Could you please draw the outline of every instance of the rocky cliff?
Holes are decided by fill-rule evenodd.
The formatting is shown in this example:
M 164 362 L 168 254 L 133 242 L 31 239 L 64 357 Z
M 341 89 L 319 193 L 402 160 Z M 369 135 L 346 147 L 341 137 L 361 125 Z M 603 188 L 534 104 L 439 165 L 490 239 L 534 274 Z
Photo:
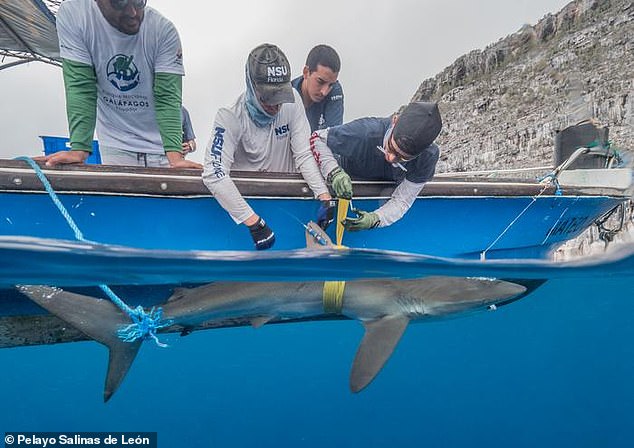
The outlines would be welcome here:
M 552 165 L 554 136 L 556 131 L 587 118 L 593 118 L 610 127 L 610 138 L 615 146 L 634 148 L 634 3 L 630 0 L 575 0 L 556 13 L 547 15 L 534 26 L 528 25 L 482 50 L 475 50 L 461 57 L 435 77 L 424 81 L 413 96 L 413 100 L 433 100 L 439 102 L 443 114 L 444 128 L 439 140 L 443 153 L 437 172 L 511 168 Z

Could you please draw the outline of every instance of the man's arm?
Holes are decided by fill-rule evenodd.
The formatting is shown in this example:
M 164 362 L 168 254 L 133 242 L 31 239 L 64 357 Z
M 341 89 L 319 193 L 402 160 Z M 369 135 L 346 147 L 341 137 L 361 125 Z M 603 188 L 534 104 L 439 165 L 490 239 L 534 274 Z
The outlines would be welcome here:
M 310 148 L 310 127 L 301 102 L 301 101 L 294 103 L 290 126 L 291 138 L 290 144 L 296 166 L 311 189 L 320 200 L 329 200 L 331 197 L 319 168 Z M 296 95 L 296 100 L 299 96 L 300 95 Z
M 194 140 L 196 137 L 188 110 L 184 107 L 182 107 L 182 119 L 183 141 Z
M 218 113 L 214 125 L 214 130 L 206 151 L 203 178 L 204 183 L 219 203 L 230 215 L 237 224 L 241 223 L 248 227 L 256 249 L 261 250 L 267 249 L 273 246 L 275 242 L 275 234 L 261 217 L 256 214 L 244 199 L 229 175 L 240 133 L 240 126 L 237 120 L 229 111 L 221 109 Z
M 375 211 L 380 221 L 379 227 L 383 227 L 388 226 L 399 220 L 407 212 L 414 202 L 427 181 L 431 180 L 434 174 L 436 165 L 440 154 L 440 149 L 436 144 L 432 144 L 413 162 L 415 165 L 411 167 L 405 178 L 397 187 L 394 191 L 391 198 L 385 204 Z
M 422 190 L 425 184 L 423 183 L 414 183 L 404 179 L 397 187 L 392 194 L 391 198 L 382 206 L 374 212 L 378 217 L 380 222 L 377 227 L 385 227 L 390 225 L 402 218 L 411 207 L 419 194 Z
M 96 120 L 96 106 L 97 98 L 96 75 L 93 66 L 69 60 L 63 58 L 62 67 L 66 100 L 66 110 L 70 137 L 71 151 L 61 151 L 39 159 L 46 162 L 47 167 L 61 164 L 78 163 L 83 163 L 92 151 L 92 143 Z
M 327 145 L 328 128 L 323 130 L 315 131 L 310 138 L 310 148 L 314 158 L 318 165 L 323 176 L 332 187 L 336 197 L 340 198 L 351 199 L 353 194 L 351 178 L 339 165 L 331 150 Z
M 239 124 L 231 112 L 225 109 L 220 109 L 217 114 L 214 123 L 213 132 L 206 149 L 203 172 L 203 182 L 221 205 L 229 214 L 236 224 L 244 223 L 250 225 L 257 221 L 258 217 L 242 196 L 229 175 L 234 159 L 234 154 L 239 141 Z
M 158 127 L 166 154 L 172 167 L 181 168 L 201 168 L 200 164 L 185 159 L 182 153 L 182 129 L 181 114 L 182 92 L 182 76 L 178 74 L 166 73 L 155 73 L 154 82 L 154 87 L 155 109 Z
M 65 88 L 67 118 L 69 127 L 71 150 L 77 150 L 91 152 L 96 120 L 97 88 L 96 74 L 93 66 L 69 60 L 63 58 L 63 76 Z
M 326 129 L 314 131 L 310 138 L 310 148 L 314 158 L 317 163 L 324 178 L 327 178 L 330 173 L 335 169 L 339 167 L 339 165 L 330 149 L 327 145 L 327 140 L 328 130 Z
M 195 138 L 196 138 L 190 116 L 188 110 L 184 106 L 181 108 L 182 130 L 182 151 L 184 155 L 185 155 L 196 150 L 196 145 Z

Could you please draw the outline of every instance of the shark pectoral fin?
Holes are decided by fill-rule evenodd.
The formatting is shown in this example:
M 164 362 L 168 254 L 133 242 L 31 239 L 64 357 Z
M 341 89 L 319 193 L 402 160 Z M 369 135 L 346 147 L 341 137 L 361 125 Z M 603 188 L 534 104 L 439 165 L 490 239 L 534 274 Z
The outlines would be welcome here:
M 380 319 L 363 323 L 366 331 L 356 354 L 353 364 L 350 377 L 350 390 L 355 393 L 360 391 L 368 385 L 375 377 L 392 354 L 406 328 L 409 322 L 409 318 L 402 316 L 387 316 Z
M 68 292 L 58 288 L 43 286 L 25 286 L 18 286 L 18 290 L 46 310 L 74 327 L 89 337 L 106 346 L 109 350 L 109 362 L 104 393 L 105 402 L 116 390 L 129 369 L 139 349 L 141 342 L 128 343 L 121 340 L 117 334 L 117 330 L 122 326 L 130 325 L 130 318 L 122 312 L 110 301 Z
M 107 402 L 118 388 L 123 380 L 134 360 L 143 341 L 139 340 L 129 343 L 119 340 L 117 344 L 109 346 L 109 361 L 107 374 L 104 389 L 104 402 Z
M 251 319 L 251 323 L 252 327 L 257 329 L 274 319 L 274 316 L 262 316 Z

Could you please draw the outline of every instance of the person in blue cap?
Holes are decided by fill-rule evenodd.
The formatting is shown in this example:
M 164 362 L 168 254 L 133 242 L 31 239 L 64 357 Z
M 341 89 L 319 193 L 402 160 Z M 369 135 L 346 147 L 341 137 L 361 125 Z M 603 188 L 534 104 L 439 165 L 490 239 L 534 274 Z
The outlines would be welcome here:
M 383 180 L 393 181 L 398 184 L 390 199 L 375 211 L 353 210 L 357 217 L 347 217 L 343 223 L 347 230 L 356 231 L 388 226 L 402 218 L 409 209 L 424 186 L 433 177 L 440 152 L 439 148 L 434 142 L 442 128 L 442 121 L 437 103 L 421 102 L 414 102 L 406 106 L 402 113 L 383 118 L 370 117 L 358 119 L 342 125 L 315 132 L 311 138 L 311 148 L 323 174 L 331 185 L 337 197 L 352 197 L 352 187 L 350 176 L 362 179 Z

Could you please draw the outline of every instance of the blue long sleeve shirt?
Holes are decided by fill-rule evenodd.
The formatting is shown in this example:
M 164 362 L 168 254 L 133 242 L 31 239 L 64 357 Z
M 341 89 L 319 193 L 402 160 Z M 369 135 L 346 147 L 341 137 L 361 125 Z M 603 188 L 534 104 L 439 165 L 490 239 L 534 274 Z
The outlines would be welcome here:
M 344 96 L 342 86 L 337 80 L 328 95 L 321 102 L 312 104 L 309 108 L 305 109 L 312 133 L 316 130 L 323 129 L 343 124 L 344 104 Z M 304 78 L 301 76 L 292 80 L 291 84 L 302 96 L 301 87 Z
M 437 144 L 431 144 L 416 158 L 410 161 L 401 163 L 408 170 L 406 172 L 386 161 L 384 155 L 376 146 L 383 146 L 384 136 L 391 124 L 391 117 L 381 118 L 369 117 L 355 120 L 345 124 L 329 128 L 327 136 L 327 145 L 337 158 L 340 165 L 349 175 L 363 179 L 380 180 L 389 180 L 399 183 L 406 179 L 411 182 L 419 184 L 427 182 L 433 177 L 440 152 Z

